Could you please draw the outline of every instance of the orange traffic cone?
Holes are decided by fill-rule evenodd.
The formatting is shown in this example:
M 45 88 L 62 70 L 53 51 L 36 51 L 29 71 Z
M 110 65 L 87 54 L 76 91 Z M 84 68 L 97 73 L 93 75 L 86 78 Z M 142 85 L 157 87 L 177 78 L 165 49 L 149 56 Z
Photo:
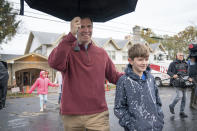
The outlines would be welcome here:
M 110 88 L 109 90 L 107 79 L 106 82 L 106 87 L 105 91 L 110 91 Z
M 30 92 L 29 91 L 29 86 L 27 86 L 26 89 L 26 93 Z

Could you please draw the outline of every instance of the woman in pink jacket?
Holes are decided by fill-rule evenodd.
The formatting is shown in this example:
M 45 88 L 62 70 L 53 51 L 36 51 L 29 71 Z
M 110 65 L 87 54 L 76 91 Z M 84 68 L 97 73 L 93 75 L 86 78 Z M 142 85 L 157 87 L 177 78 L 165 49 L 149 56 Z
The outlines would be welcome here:
M 32 92 L 37 86 L 37 93 L 39 94 L 40 100 L 40 109 L 41 107 L 40 111 L 44 111 L 42 110 L 46 109 L 47 98 L 48 90 L 48 86 L 57 87 L 60 85 L 51 83 L 49 79 L 45 77 L 47 76 L 46 75 L 45 71 L 41 71 L 40 73 L 40 77 L 38 78 L 37 79 L 31 88 L 29 92 L 29 93 L 33 93 Z

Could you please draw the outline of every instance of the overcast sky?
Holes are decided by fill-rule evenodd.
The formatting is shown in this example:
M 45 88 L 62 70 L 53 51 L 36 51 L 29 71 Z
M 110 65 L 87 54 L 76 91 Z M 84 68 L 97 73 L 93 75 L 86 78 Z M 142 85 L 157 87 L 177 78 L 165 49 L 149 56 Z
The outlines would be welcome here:
M 146 28 L 151 28 L 156 34 L 165 35 L 163 34 L 173 35 L 183 30 L 188 26 L 192 25 L 193 26 L 197 26 L 197 10 L 196 6 L 197 4 L 197 0 L 138 0 L 137 6 L 135 12 L 122 16 L 105 23 L 94 23 L 93 37 L 102 37 L 107 38 L 111 37 L 115 39 L 124 39 L 124 36 L 131 34 L 132 36 L 132 28 L 136 25 Z M 25 9 L 25 16 L 18 16 L 18 19 L 22 20 L 21 28 L 15 38 L 6 45 L 2 46 L 4 47 L 2 53 L 23 54 L 27 42 L 29 31 L 33 30 L 34 31 L 38 31 L 58 33 L 68 33 L 70 28 L 69 27 L 69 23 L 43 13 L 29 8 L 26 4 Z M 13 3 L 15 9 L 20 9 L 20 0 L 7 0 Z M 39 19 L 41 18 L 47 19 L 48 20 Z M 35 17 L 37 18 L 32 18 L 32 16 Z

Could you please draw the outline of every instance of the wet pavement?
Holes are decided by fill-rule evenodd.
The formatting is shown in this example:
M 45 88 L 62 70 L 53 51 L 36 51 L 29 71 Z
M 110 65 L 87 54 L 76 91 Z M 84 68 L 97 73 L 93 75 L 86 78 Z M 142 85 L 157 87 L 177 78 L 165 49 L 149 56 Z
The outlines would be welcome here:
M 57 101 L 58 99 L 58 93 L 49 93 L 48 96 L 47 110 L 43 112 L 39 111 L 39 96 L 33 97 L 25 98 L 7 99 L 6 109 L 0 110 L 0 119 L 1 117 L 0 126 L 0 131 L 63 131 L 63 126 L 59 112 Z M 175 95 L 175 90 L 172 88 L 164 87 L 159 88 L 160 94 L 163 104 L 163 109 L 165 117 L 165 125 L 163 131 L 197 131 L 197 110 L 191 109 L 189 107 L 190 94 L 190 90 L 187 91 L 187 100 L 185 112 L 188 114 L 188 118 L 180 118 L 179 116 L 180 102 L 176 105 L 175 110 L 175 115 L 170 114 L 168 105 L 171 103 Z M 107 100 L 110 113 L 110 127 L 111 131 L 124 131 L 122 127 L 120 127 L 118 123 L 118 119 L 114 116 L 113 111 L 115 90 L 111 90 L 106 92 L 106 100 Z
M 38 96 L 29 98 L 25 98 L 9 99 L 7 102 L 7 108 L 0 111 L 0 116 L 1 120 L 0 125 L 0 131 L 63 131 L 63 125 L 62 127 L 61 119 L 58 112 L 59 110 L 55 108 L 57 108 L 57 104 L 51 102 L 58 100 L 57 99 L 57 93 L 56 95 L 52 94 L 49 94 L 49 101 L 47 104 L 47 110 L 43 112 L 40 112 L 39 102 L 39 98 Z
M 162 130 L 167 131 L 197 131 L 197 110 L 191 109 L 189 106 L 191 91 L 190 89 L 187 89 L 186 96 L 186 103 L 185 112 L 188 116 L 188 118 L 180 118 L 179 114 L 181 101 L 179 101 L 175 107 L 175 115 L 172 115 L 169 110 L 169 104 L 171 104 L 173 100 L 176 95 L 175 89 L 173 88 L 169 88 L 163 87 L 165 88 L 160 88 L 160 96 L 162 100 L 163 106 L 162 108 L 164 112 L 165 117 L 164 121 L 165 121 L 164 129 Z

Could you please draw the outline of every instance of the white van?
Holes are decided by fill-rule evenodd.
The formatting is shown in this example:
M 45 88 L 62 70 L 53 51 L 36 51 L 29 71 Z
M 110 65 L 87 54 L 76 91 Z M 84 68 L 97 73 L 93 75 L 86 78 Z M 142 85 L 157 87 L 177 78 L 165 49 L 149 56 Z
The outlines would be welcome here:
M 157 86 L 170 85 L 170 77 L 167 73 L 168 68 L 170 64 L 172 61 L 173 60 L 168 60 L 168 57 L 166 53 L 163 53 L 161 52 L 157 54 L 152 57 L 150 57 L 150 67 L 152 70 L 151 69 L 151 74 L 155 77 L 156 83 Z

